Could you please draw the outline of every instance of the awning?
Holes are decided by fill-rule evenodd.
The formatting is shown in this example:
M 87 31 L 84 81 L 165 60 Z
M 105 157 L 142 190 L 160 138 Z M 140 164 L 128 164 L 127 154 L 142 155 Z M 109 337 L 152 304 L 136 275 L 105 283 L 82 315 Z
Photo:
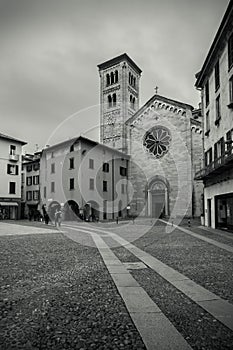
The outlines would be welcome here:
M 16 202 L 0 202 L 0 205 L 3 206 L 18 206 L 18 203 Z

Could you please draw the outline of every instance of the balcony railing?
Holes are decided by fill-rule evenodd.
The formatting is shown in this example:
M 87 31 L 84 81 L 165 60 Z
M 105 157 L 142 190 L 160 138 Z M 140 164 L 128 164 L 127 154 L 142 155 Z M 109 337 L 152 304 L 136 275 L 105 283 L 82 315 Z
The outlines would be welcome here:
M 210 178 L 222 172 L 223 170 L 224 169 L 229 167 L 232 166 L 233 158 L 233 146 L 230 147 L 230 148 L 219 157 L 217 158 L 209 164 L 195 173 L 195 178 L 196 180 L 200 180 Z
M 9 160 L 14 161 L 19 161 L 19 155 L 17 154 L 9 154 Z

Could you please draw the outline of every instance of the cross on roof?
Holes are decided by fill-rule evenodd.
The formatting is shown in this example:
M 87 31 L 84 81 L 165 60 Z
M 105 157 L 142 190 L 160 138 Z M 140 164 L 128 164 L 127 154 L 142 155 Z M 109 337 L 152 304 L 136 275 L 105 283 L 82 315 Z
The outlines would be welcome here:
M 158 93 L 158 91 L 159 87 L 157 85 L 154 89 L 156 94 Z

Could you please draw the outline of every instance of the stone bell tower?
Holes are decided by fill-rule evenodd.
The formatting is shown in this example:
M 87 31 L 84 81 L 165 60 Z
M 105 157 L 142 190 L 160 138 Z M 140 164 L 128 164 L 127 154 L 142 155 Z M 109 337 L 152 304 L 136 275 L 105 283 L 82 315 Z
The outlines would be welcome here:
M 126 131 L 125 123 L 139 108 L 139 84 L 141 73 L 142 71 L 128 55 L 125 53 L 98 65 L 100 77 L 100 142 L 108 146 L 123 152 L 127 152 Z

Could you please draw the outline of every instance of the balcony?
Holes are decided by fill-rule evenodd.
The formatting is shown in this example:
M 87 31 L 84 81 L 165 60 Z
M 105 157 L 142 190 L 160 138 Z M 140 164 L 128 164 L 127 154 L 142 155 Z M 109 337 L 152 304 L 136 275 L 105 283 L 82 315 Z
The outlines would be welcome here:
M 201 169 L 195 173 L 195 180 L 204 180 L 212 178 L 226 170 L 230 168 L 232 168 L 233 162 L 233 147 L 231 144 L 229 148 L 229 149 L 221 155 L 221 156 L 217 158 L 208 165 Z
M 19 161 L 19 155 L 17 154 L 9 154 L 9 160 L 11 161 L 15 161 L 15 162 Z

